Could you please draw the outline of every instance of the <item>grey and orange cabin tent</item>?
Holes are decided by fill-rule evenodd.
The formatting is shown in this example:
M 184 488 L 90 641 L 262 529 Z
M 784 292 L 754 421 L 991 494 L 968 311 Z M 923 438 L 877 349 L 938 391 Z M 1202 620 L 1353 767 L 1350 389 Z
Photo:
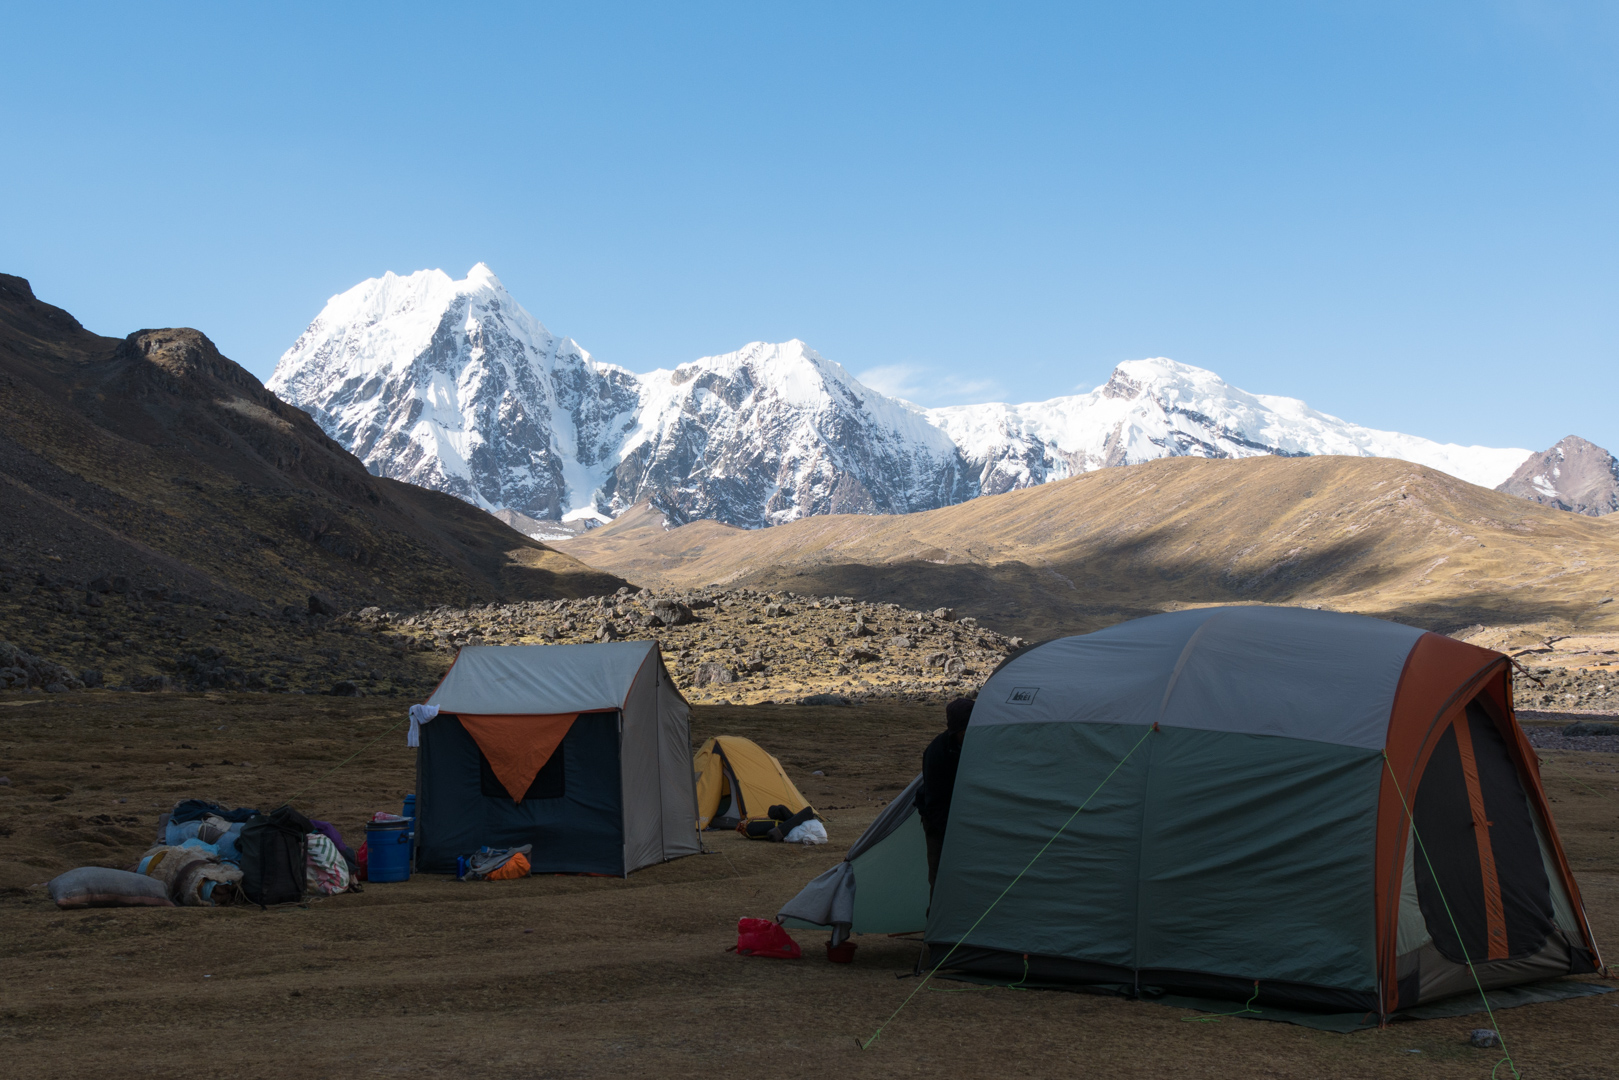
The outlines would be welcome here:
M 1469 963 L 1486 989 L 1600 969 L 1602 962 L 1541 783 L 1536 756 L 1514 717 L 1508 657 L 1438 634 L 1363 616 L 1257 605 L 1165 613 L 1038 646 L 1007 661 L 983 685 L 967 732 L 925 937 L 929 962 L 966 975 L 1031 985 L 1102 984 L 1126 992 L 1250 998 L 1257 981 L 1259 1005 L 1389 1018 L 1404 1008 L 1475 989 Z
M 533 872 L 626 875 L 641 867 L 699 851 L 689 735 L 689 707 L 670 678 L 655 641 L 632 641 L 582 645 L 464 647 L 427 703 L 440 711 L 419 728 L 416 867 L 425 872 L 454 872 L 456 858 L 486 846 L 534 845 L 529 858 Z

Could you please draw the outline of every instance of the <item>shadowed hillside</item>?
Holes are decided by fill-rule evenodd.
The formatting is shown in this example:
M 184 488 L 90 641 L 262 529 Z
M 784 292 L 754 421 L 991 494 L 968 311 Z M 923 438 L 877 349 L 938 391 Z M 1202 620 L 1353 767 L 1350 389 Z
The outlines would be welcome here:
M 561 547 L 589 564 L 649 585 L 684 588 L 715 583 L 896 602 L 909 607 L 955 606 L 1004 632 L 1040 637 L 1089 629 L 1175 606 L 1251 602 L 1308 604 L 1378 615 L 1447 631 L 1482 624 L 1587 630 L 1619 629 L 1619 610 L 1604 601 L 1619 592 L 1619 537 L 1612 520 L 1578 516 L 1478 487 L 1419 465 L 1389 459 L 1264 457 L 1244 460 L 1171 459 L 1093 472 L 1063 481 L 909 516 L 822 516 L 753 532 L 702 521 L 667 531 L 655 513 L 642 508 Z
M 0 274 L 0 542 L 0 638 L 75 669 L 104 667 L 122 676 L 161 675 L 196 684 L 195 668 L 224 670 L 238 685 L 260 669 L 329 680 L 333 669 L 394 670 L 401 685 L 418 676 L 389 652 L 327 648 L 337 659 L 278 649 L 290 659 L 252 663 L 250 653 L 264 650 L 264 630 L 304 635 L 311 594 L 321 594 L 330 614 L 371 604 L 406 607 L 607 593 L 623 583 L 552 550 L 454 497 L 369 475 L 359 461 L 330 440 L 306 414 L 280 401 L 194 329 L 145 330 L 121 340 L 92 335 L 67 313 L 36 300 L 26 280 Z

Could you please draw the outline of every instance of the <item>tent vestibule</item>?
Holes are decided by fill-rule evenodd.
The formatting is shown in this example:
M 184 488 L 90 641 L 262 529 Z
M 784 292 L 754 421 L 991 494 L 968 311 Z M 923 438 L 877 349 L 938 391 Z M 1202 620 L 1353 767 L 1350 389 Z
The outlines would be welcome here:
M 824 927 L 832 930 L 832 945 L 839 945 L 852 933 L 902 934 L 925 929 L 929 899 L 926 843 L 915 801 L 922 779 L 919 774 L 876 818 L 838 864 L 816 877 L 778 912 L 777 920 L 788 927 Z

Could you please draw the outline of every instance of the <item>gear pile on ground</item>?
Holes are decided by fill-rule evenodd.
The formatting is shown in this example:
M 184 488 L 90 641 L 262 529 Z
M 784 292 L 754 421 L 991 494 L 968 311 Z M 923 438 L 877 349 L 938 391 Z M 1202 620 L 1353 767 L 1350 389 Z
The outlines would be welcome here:
M 625 639 L 657 639 L 679 688 L 693 701 L 747 703 L 804 701 L 827 705 L 870 696 L 925 700 L 958 694 L 978 684 L 1007 656 L 1025 643 L 978 626 L 976 620 L 940 607 L 931 613 L 856 601 L 849 597 L 816 597 L 745 590 L 707 590 L 670 596 L 625 589 L 612 596 L 401 613 L 372 608 L 338 618 L 359 632 L 394 641 L 400 649 L 431 650 L 449 655 L 463 645 L 579 643 Z

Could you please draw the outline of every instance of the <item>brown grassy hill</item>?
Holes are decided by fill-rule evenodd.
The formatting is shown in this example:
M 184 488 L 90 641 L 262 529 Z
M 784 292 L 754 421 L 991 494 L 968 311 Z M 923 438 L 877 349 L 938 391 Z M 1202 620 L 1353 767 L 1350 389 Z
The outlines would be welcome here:
M 1244 460 L 1171 459 L 1095 472 L 1056 483 L 908 516 L 820 516 L 765 530 L 745 531 L 703 521 L 667 531 L 654 513 L 642 509 L 560 547 L 591 565 L 657 588 L 689 588 L 715 583 L 817 594 L 841 594 L 923 608 L 953 606 L 1004 632 L 1036 637 L 1085 630 L 1175 606 L 1254 602 L 1323 605 L 1451 631 L 1479 623 L 1551 632 L 1619 630 L 1619 605 L 1603 602 L 1619 593 L 1619 538 L 1613 518 L 1591 519 L 1487 490 L 1421 466 L 1389 459 L 1264 457 Z
M 608 593 L 622 583 L 524 536 L 454 497 L 368 474 L 359 461 L 325 436 L 309 416 L 279 400 L 196 330 L 143 330 L 121 340 L 91 334 L 66 312 L 36 300 L 26 280 L 0 274 L 0 601 L 0 638 L 70 666 L 106 667 L 123 675 L 174 674 L 177 657 L 202 648 L 242 653 L 256 647 L 225 629 L 242 619 L 257 619 L 259 630 L 304 634 L 310 594 L 324 594 L 336 611 L 371 604 L 406 607 Z M 300 677 L 343 665 L 302 656 L 254 665 Z M 396 656 L 355 658 L 350 667 L 369 670 Z M 245 662 L 208 664 L 251 675 Z

